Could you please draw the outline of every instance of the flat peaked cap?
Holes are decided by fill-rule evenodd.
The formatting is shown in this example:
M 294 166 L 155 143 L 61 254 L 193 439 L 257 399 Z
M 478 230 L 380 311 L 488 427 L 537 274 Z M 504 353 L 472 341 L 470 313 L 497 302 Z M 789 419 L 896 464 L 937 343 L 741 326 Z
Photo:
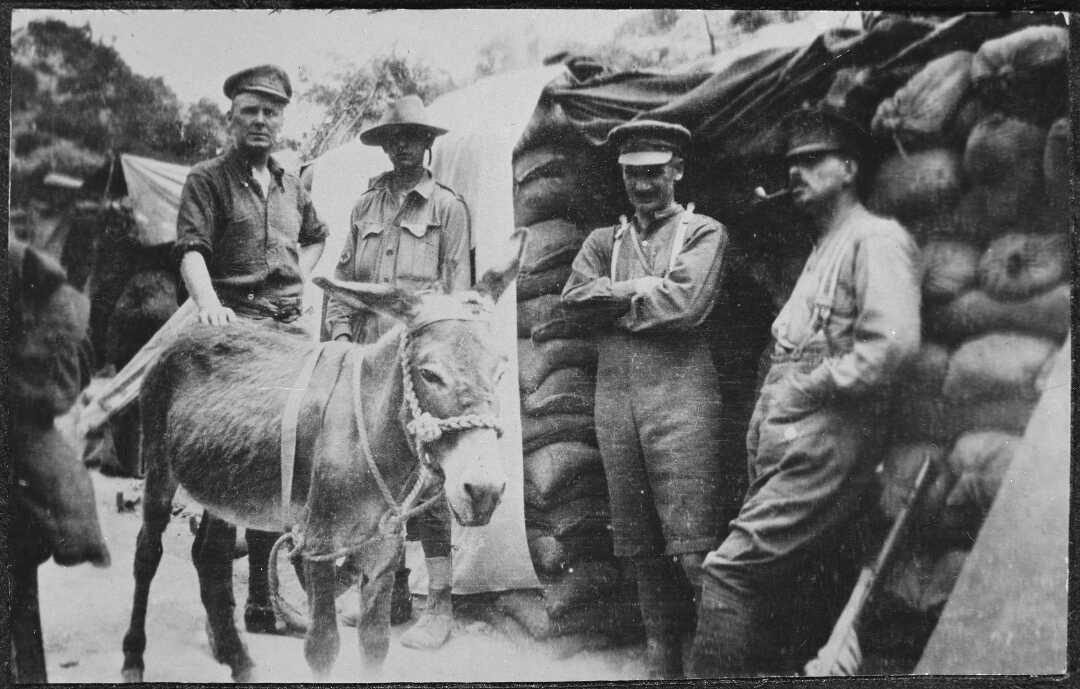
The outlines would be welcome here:
M 665 164 L 671 160 L 674 155 L 681 153 L 691 140 L 691 134 L 688 129 L 678 124 L 654 120 L 642 119 L 625 123 L 614 128 L 608 134 L 607 143 L 616 148 L 619 154 L 618 163 L 622 165 L 644 166 Z
M 428 131 L 432 136 L 439 136 L 445 134 L 449 130 L 433 125 L 430 121 L 422 101 L 418 95 L 406 95 L 392 102 L 383 113 L 379 122 L 361 133 L 360 140 L 364 145 L 379 146 L 386 135 L 396 129 L 405 128 L 415 128 Z
M 798 108 L 783 119 L 781 127 L 785 157 L 822 152 L 839 152 L 859 158 L 867 153 L 869 142 L 869 135 L 860 124 L 837 108 L 825 105 Z
M 231 100 L 240 92 L 256 92 L 277 99 L 286 103 L 290 101 L 292 93 L 291 83 L 285 71 L 274 65 L 266 64 L 249 68 L 238 72 L 227 78 L 224 83 L 223 90 L 226 96 Z

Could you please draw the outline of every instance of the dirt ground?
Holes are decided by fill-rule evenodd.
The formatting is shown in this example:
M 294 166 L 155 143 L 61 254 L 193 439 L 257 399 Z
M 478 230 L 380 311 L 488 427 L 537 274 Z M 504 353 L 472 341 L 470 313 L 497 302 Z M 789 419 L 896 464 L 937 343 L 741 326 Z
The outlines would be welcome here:
M 517 623 L 492 611 L 482 597 L 455 598 L 456 616 L 452 639 L 435 652 L 408 650 L 396 642 L 408 624 L 393 628 L 390 653 L 379 676 L 361 666 L 356 631 L 341 627 L 341 652 L 329 680 L 337 682 L 512 681 L 586 681 L 642 678 L 641 646 L 581 651 L 576 639 L 535 640 Z M 128 624 L 133 588 L 132 569 L 134 546 L 141 519 L 141 504 L 122 512 L 117 507 L 118 492 L 130 499 L 141 495 L 141 480 L 103 476 L 94 470 L 93 477 L 102 528 L 112 555 L 112 567 L 100 569 L 85 565 L 63 568 L 50 561 L 39 568 L 41 611 L 49 681 L 65 683 L 121 681 L 121 643 Z M 189 557 L 193 537 L 187 518 L 202 511 L 194 502 L 185 506 L 182 492 L 175 502 L 177 510 L 163 537 L 164 555 L 152 586 L 147 621 L 146 682 L 229 682 L 229 669 L 212 660 L 204 630 L 205 614 L 199 599 L 196 573 Z M 244 638 L 257 665 L 257 682 L 311 682 L 313 678 L 303 657 L 303 639 L 293 637 L 247 634 Z M 234 571 L 238 625 L 240 630 L 247 583 L 247 559 L 235 560 Z M 414 620 L 422 608 L 423 598 L 415 598 Z

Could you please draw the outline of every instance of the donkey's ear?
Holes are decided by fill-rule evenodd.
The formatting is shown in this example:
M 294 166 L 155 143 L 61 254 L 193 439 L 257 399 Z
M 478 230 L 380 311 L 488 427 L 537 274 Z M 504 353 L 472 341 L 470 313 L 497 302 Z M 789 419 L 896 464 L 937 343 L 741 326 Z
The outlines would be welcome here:
M 477 292 L 488 295 L 495 303 L 516 277 L 525 245 L 526 234 L 524 228 L 517 228 L 508 240 L 510 249 L 507 253 L 511 257 L 506 267 L 489 269 L 480 279 L 475 288 Z
M 403 321 L 407 321 L 417 314 L 420 298 L 410 291 L 384 284 L 344 281 L 330 277 L 320 276 L 313 279 L 313 283 L 343 303 L 358 310 L 375 311 Z

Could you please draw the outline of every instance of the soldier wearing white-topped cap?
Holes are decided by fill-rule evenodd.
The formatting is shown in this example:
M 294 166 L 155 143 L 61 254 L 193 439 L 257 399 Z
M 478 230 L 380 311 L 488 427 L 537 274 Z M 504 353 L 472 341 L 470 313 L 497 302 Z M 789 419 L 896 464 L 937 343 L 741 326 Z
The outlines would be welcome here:
M 674 188 L 685 172 L 682 154 L 690 140 L 690 131 L 677 124 L 646 120 L 623 124 L 610 132 L 608 142 L 617 150 L 626 192 L 635 213 L 614 226 L 593 230 L 576 257 L 561 298 L 569 308 L 594 310 L 603 327 L 598 337 L 599 356 L 595 412 L 597 436 L 609 489 L 615 555 L 629 560 L 635 570 L 641 610 L 647 636 L 647 663 L 651 677 L 682 677 L 681 638 L 692 631 L 693 601 L 699 584 L 702 556 L 719 542 L 723 511 L 738 506 L 739 498 L 724 477 L 733 473 L 720 459 L 721 401 L 707 333 L 702 327 L 713 308 L 722 277 L 728 235 L 722 224 L 674 201 Z

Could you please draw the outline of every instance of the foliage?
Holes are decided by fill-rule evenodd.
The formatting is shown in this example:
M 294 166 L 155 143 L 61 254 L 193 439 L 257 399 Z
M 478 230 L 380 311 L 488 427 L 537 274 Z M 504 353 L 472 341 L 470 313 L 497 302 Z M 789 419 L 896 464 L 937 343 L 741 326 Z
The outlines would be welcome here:
M 376 121 L 391 101 L 403 95 L 416 94 L 426 103 L 455 86 L 449 76 L 418 61 L 392 53 L 377 57 L 360 66 L 351 66 L 331 78 L 331 84 L 309 84 L 300 97 L 326 108 L 326 117 L 305 143 L 302 157 L 310 159 L 355 137 L 362 129 Z
M 779 22 L 795 22 L 801 18 L 801 12 L 794 10 L 780 10 L 776 11 L 747 9 L 733 11 L 729 21 L 731 26 L 747 33 L 753 33 L 767 24 Z
M 13 159 L 11 180 L 13 193 L 32 185 L 50 170 L 84 177 L 112 151 L 125 152 L 188 164 L 212 154 L 224 130 L 224 119 L 216 107 L 197 104 L 184 113 L 176 95 L 160 77 L 147 77 L 134 73 L 113 47 L 93 39 L 89 26 L 74 27 L 56 19 L 33 21 L 12 35 L 11 129 Z

